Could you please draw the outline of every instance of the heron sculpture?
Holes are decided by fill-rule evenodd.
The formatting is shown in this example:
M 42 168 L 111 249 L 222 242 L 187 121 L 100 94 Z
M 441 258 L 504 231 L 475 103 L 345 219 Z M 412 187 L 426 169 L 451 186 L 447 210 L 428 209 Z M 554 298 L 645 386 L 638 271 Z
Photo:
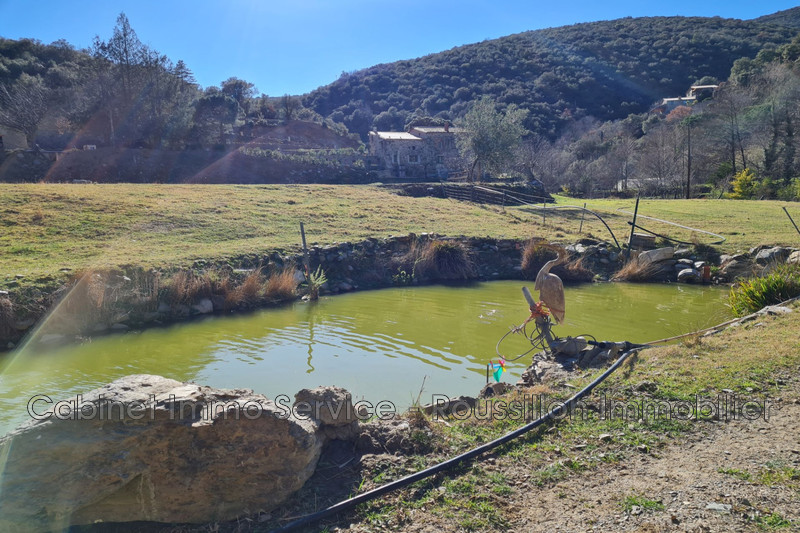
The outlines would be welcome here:
M 557 323 L 563 322 L 565 314 L 565 300 L 562 280 L 556 275 L 549 271 L 554 267 L 567 261 L 567 253 L 563 248 L 547 244 L 544 244 L 540 247 L 557 252 L 556 258 L 544 264 L 537 274 L 535 281 L 534 289 L 539 291 L 539 299 L 547 306 Z

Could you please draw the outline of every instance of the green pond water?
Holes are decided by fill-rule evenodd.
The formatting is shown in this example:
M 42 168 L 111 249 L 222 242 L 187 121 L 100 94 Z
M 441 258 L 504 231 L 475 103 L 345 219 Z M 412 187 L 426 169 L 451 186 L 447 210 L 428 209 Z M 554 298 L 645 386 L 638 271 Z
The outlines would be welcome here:
M 225 388 L 250 388 L 273 399 L 283 394 L 292 397 L 301 388 L 329 385 L 345 386 L 356 399 L 393 402 L 400 410 L 408 407 L 426 379 L 421 401 L 426 404 L 434 394 L 475 395 L 485 383 L 485 368 L 489 359 L 496 359 L 495 346 L 501 336 L 529 315 L 519 281 L 500 281 L 461 286 L 432 286 L 359 292 L 322 299 L 312 303 L 302 302 L 245 315 L 215 317 L 149 330 L 97 338 L 84 344 L 39 352 L 24 348 L 6 355 L 0 363 L 0 435 L 29 418 L 26 408 L 31 396 L 45 394 L 55 401 L 71 398 L 128 374 L 148 373 Z M 696 330 L 730 319 L 725 288 L 676 285 L 602 283 L 566 287 L 566 323 L 553 328 L 558 336 L 590 334 L 601 340 L 645 342 Z M 530 355 L 510 364 L 502 380 L 514 383 L 530 361 Z M 531 348 L 520 335 L 501 345 L 508 358 Z

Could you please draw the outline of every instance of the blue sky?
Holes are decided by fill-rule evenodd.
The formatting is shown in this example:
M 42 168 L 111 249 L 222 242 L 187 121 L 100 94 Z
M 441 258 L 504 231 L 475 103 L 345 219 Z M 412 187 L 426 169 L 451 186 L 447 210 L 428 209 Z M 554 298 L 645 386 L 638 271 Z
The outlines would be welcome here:
M 232 75 L 248 80 L 267 95 L 302 94 L 336 79 L 344 71 L 352 71 L 385 62 L 413 58 L 466 44 L 533 29 L 630 16 L 713 16 L 748 19 L 796 6 L 790 2 L 766 0 L 760 2 L 705 0 L 694 2 L 662 2 L 578 0 L 549 1 L 527 0 L 295 0 L 291 1 L 225 0 L 152 0 L 50 1 L 0 0 L 0 36 L 16 39 L 26 37 L 49 43 L 62 38 L 79 48 L 89 46 L 96 34 L 102 39 L 110 37 L 117 16 L 124 11 L 141 40 L 175 61 L 183 59 L 202 86 L 216 85 Z

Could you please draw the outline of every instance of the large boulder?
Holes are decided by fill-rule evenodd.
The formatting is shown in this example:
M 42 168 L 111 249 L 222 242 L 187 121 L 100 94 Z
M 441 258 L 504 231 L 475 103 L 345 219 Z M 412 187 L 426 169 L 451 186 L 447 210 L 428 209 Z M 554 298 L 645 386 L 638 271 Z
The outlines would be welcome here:
M 297 419 L 285 403 L 278 404 L 249 390 L 222 390 L 150 375 L 132 375 L 65 402 L 50 406 L 56 409 L 45 412 L 45 400 L 33 404 L 33 412 L 43 413 L 0 440 L 0 457 L 4 458 L 0 475 L 0 531 L 59 531 L 70 525 L 103 522 L 146 521 L 196 523 L 227 520 L 279 506 L 313 474 L 323 445 L 314 421 Z
M 638 256 L 638 263 L 643 266 L 653 263 L 672 259 L 674 254 L 674 247 L 665 247 L 643 252 Z

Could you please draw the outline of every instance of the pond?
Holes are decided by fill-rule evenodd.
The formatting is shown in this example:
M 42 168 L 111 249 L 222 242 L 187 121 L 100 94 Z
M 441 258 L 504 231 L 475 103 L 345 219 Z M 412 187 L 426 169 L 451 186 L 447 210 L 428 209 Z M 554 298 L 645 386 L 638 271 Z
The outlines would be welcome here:
M 40 352 L 24 348 L 6 355 L 0 363 L 0 436 L 28 418 L 25 405 L 32 396 L 42 394 L 55 400 L 68 399 L 128 374 L 147 373 L 224 388 L 251 388 L 273 400 L 280 395 L 293 396 L 299 389 L 321 385 L 338 385 L 350 390 L 355 399 L 393 402 L 399 410 L 407 408 L 425 386 L 420 399 L 427 404 L 433 394 L 476 395 L 484 384 L 486 363 L 496 358 L 495 345 L 511 326 L 520 324 L 529 314 L 520 289 L 524 284 L 533 289 L 533 282 L 497 281 L 461 286 L 431 286 L 358 292 L 228 317 L 215 316 L 172 326 L 97 338 L 88 343 Z M 589 334 L 600 340 L 645 342 L 685 333 L 720 323 L 732 316 L 725 304 L 728 292 L 725 288 L 676 285 L 601 283 L 566 287 L 566 322 L 553 328 L 558 336 Z M 510 364 L 503 380 L 513 384 L 532 359 L 530 354 Z M 502 346 L 507 356 L 517 355 L 531 347 L 520 335 Z

